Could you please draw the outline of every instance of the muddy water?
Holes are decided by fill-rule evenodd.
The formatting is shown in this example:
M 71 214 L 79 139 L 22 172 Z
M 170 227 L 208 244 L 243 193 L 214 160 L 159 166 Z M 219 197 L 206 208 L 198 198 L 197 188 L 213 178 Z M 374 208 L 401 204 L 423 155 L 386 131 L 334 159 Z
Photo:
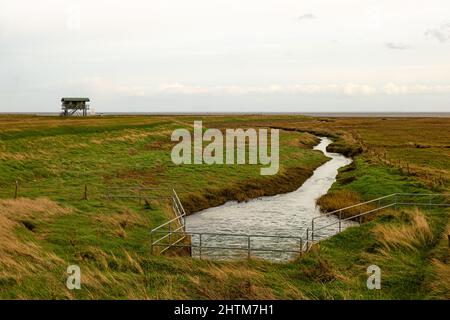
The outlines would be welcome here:
M 201 240 L 199 235 L 193 235 L 191 239 L 193 247 L 192 256 L 197 257 L 224 259 L 247 257 L 249 244 L 252 250 L 250 256 L 278 261 L 291 259 L 296 254 L 270 251 L 258 251 L 262 249 L 289 250 L 295 251 L 299 250 L 301 240 L 297 239 L 282 238 L 285 236 L 300 237 L 311 224 L 311 219 L 321 214 L 316 204 L 317 199 L 328 192 L 331 186 L 336 180 L 338 169 L 350 164 L 352 160 L 340 154 L 327 152 L 326 148 L 332 141 L 324 136 L 318 145 L 313 148 L 319 150 L 331 159 L 316 169 L 311 177 L 296 191 L 280 195 L 259 198 L 242 203 L 230 202 L 220 206 L 207 209 L 187 217 L 186 222 L 186 232 L 191 233 L 205 233 L 238 234 L 243 236 L 213 235 L 202 235 Z M 321 224 L 336 222 L 336 218 L 332 216 L 321 220 Z M 336 233 L 335 228 L 329 228 L 320 236 L 327 236 Z M 276 236 L 272 238 L 253 237 L 249 240 L 245 235 L 265 235 Z M 237 249 L 216 249 L 211 247 L 232 247 Z M 201 245 L 203 249 L 195 248 Z M 344 228 L 350 224 L 346 223 Z

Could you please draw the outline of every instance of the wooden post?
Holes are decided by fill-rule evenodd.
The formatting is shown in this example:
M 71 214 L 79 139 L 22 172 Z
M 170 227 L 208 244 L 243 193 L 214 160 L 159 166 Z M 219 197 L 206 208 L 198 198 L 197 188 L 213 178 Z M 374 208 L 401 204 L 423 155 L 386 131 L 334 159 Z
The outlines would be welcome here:
M 450 234 L 447 235 L 448 239 L 448 245 L 450 249 Z
M 19 183 L 17 179 L 15 182 L 15 188 L 14 199 L 17 199 L 19 194 Z
M 87 200 L 88 200 L 88 189 L 86 184 L 85 183 L 84 190 L 84 198 L 82 199 Z

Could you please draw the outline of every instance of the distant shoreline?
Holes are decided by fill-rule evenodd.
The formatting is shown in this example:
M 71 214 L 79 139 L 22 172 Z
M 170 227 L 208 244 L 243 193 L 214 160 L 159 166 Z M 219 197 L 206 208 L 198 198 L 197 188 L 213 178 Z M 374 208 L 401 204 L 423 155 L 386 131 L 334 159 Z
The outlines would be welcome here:
M 158 116 L 175 116 L 179 115 L 186 116 L 193 116 L 197 115 L 204 116 L 218 116 L 222 115 L 226 116 L 235 115 L 300 115 L 316 117 L 352 117 L 356 118 L 363 117 L 370 117 L 374 118 L 378 117 L 395 118 L 419 118 L 423 117 L 438 118 L 450 118 L 450 112 L 122 112 L 98 112 L 93 116 L 149 116 L 153 115 Z M 0 112 L 0 115 L 23 115 L 46 116 L 59 116 L 59 113 L 49 112 Z

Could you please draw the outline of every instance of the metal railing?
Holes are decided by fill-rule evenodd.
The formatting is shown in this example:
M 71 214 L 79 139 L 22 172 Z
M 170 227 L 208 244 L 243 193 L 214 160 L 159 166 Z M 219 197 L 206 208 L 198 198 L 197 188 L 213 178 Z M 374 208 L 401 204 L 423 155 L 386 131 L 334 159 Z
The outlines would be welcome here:
M 185 223 L 186 213 L 176 192 L 173 188 L 171 197 L 172 201 L 172 206 L 175 216 L 175 217 L 168 221 L 151 230 L 151 253 L 154 254 L 154 247 L 162 247 L 159 253 L 162 253 L 182 242 L 182 241 L 186 239 L 185 228 Z M 158 238 L 156 236 L 162 234 L 162 236 Z
M 308 250 L 315 242 L 336 234 L 342 231 L 343 224 L 350 221 L 362 223 L 364 217 L 369 215 L 392 207 L 396 208 L 400 206 L 424 206 L 445 207 L 450 206 L 449 200 L 450 194 L 400 193 L 396 193 L 353 205 L 326 213 L 312 219 L 311 223 L 311 227 L 306 229 L 305 250 Z M 318 225 L 318 221 L 328 218 L 333 215 L 336 221 L 323 225 Z M 331 232 L 323 232 L 326 230 L 330 231 L 332 228 Z
M 302 254 L 304 246 L 303 243 L 303 237 L 299 236 L 268 235 L 227 233 L 197 232 L 171 231 L 172 240 L 170 240 L 169 235 L 165 230 L 153 230 L 152 231 L 152 240 L 158 233 L 164 236 L 152 241 L 152 253 L 155 247 L 162 247 L 161 254 L 171 248 L 185 248 L 189 249 L 191 256 L 200 259 L 213 257 L 218 250 L 223 252 L 220 256 L 226 259 L 228 257 L 235 257 L 234 251 L 243 252 L 248 259 L 252 258 L 255 253 L 262 253 L 267 252 L 288 255 L 294 257 Z M 267 241 L 257 244 L 254 240 L 259 238 Z M 285 246 L 280 248 L 279 240 L 288 240 L 284 242 Z M 225 239 L 233 238 L 234 241 L 228 241 L 228 244 L 223 244 Z M 276 240 L 269 244 L 267 240 Z M 190 240 L 183 243 L 184 238 Z M 163 240 L 167 241 L 161 242 Z M 237 256 L 242 257 L 242 255 Z
M 201 258 L 209 258 L 213 256 L 212 251 L 221 252 L 220 257 L 224 258 L 232 256 L 231 252 L 238 251 L 244 253 L 246 257 L 250 258 L 258 253 L 264 252 L 292 257 L 300 255 L 305 252 L 309 251 L 314 243 L 341 232 L 344 228 L 357 222 L 362 223 L 364 217 L 392 207 L 405 206 L 450 206 L 450 194 L 418 194 L 396 193 L 346 207 L 323 214 L 312 219 L 311 226 L 305 229 L 303 233 L 298 236 L 245 234 L 231 233 L 191 232 L 186 232 L 185 220 L 186 213 L 176 192 L 173 189 L 172 204 L 176 217 L 151 230 L 151 253 L 154 254 L 156 248 L 160 248 L 159 253 L 165 252 L 171 248 L 188 249 L 192 257 Z M 327 224 L 321 225 L 320 220 L 325 220 Z M 252 241 L 259 238 L 266 241 Z M 330 223 L 330 219 L 335 220 Z M 233 239 L 232 241 L 226 239 Z

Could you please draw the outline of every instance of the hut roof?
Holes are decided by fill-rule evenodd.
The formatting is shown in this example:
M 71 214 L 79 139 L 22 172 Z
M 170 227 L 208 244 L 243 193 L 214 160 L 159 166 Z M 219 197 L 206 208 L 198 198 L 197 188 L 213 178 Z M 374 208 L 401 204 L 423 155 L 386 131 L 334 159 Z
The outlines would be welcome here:
M 61 99 L 61 102 L 90 102 L 90 99 L 85 97 L 74 98 L 66 97 Z

